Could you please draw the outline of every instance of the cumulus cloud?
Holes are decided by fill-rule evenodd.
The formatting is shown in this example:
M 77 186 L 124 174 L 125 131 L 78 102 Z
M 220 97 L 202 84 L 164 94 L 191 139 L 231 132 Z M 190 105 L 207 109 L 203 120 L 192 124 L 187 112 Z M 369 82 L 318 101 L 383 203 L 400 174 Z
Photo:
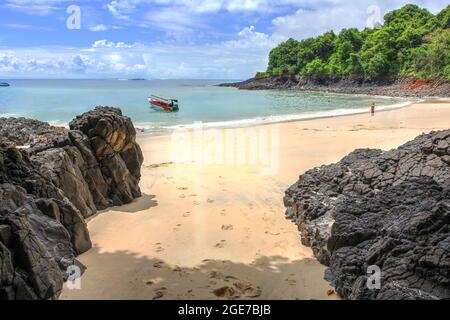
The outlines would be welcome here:
M 447 1 L 443 0 L 398 0 L 394 1 L 366 0 L 351 1 L 345 0 L 279 0 L 275 1 L 269 0 L 113 0 L 106 5 L 113 16 L 123 19 L 130 19 L 134 12 L 145 10 L 151 11 L 145 16 L 149 25 L 180 30 L 186 27 L 188 28 L 198 21 L 200 15 L 224 12 L 233 13 L 245 13 L 261 15 L 266 14 L 277 15 L 272 21 L 273 29 L 273 36 L 282 39 L 289 37 L 303 38 L 316 35 L 332 29 L 338 31 L 343 28 L 354 27 L 364 28 L 372 12 L 366 12 L 370 6 L 378 6 L 381 17 L 389 11 L 400 7 L 411 2 L 435 12 L 444 7 Z
M 344 28 L 356 27 L 361 29 L 372 24 L 374 19 L 378 19 L 382 22 L 383 17 L 387 12 L 401 7 L 405 4 L 413 2 L 420 6 L 425 7 L 434 12 L 436 12 L 444 7 L 446 0 L 420 0 L 416 1 L 406 0 L 389 1 L 369 0 L 348 1 L 342 0 L 318 0 L 313 2 L 309 0 L 298 0 L 303 4 L 303 8 L 298 9 L 294 13 L 277 17 L 272 20 L 273 28 L 273 36 L 281 39 L 285 39 L 291 37 L 299 39 L 315 36 L 330 30 L 337 32 Z
M 242 48 L 240 49 L 249 48 L 265 48 L 265 49 L 273 47 L 277 44 L 275 40 L 267 34 L 255 31 L 255 26 L 246 27 L 238 33 L 237 39 L 228 41 L 224 43 L 224 46 L 231 48 Z
M 89 30 L 95 32 L 99 32 L 108 30 L 108 27 L 102 24 L 98 24 L 98 25 L 93 26 L 89 28 Z
M 143 46 L 142 44 L 136 43 L 131 44 L 127 44 L 123 42 L 119 42 L 115 43 L 104 39 L 103 40 L 99 40 L 95 41 L 92 45 L 92 48 L 133 48 L 141 46 Z
M 91 46 L 82 49 L 62 47 L 0 50 L 0 73 L 9 76 L 21 75 L 19 76 L 41 77 L 45 75 L 49 77 L 65 76 L 70 77 L 127 77 L 172 78 L 221 78 L 238 79 L 252 76 L 256 70 L 264 70 L 267 63 L 267 55 L 273 44 L 268 34 L 257 32 L 253 26 L 249 26 L 238 32 L 233 40 L 207 44 L 182 44 L 154 43 L 150 44 L 136 43 L 115 42 L 104 39 L 95 41 Z
M 112 42 L 108 41 L 104 39 L 102 40 L 98 40 L 93 43 L 92 47 L 95 48 L 110 48 L 115 46 L 116 45 Z
M 381 15 L 411 1 L 434 12 L 443 8 L 447 1 L 443 0 L 398 0 L 394 1 L 366 0 L 351 1 L 343 0 L 282 0 L 278 1 L 260 0 L 102 0 L 100 7 L 106 14 L 110 13 L 115 21 L 101 22 L 96 16 L 86 23 L 91 31 L 99 32 L 109 30 L 108 34 L 120 26 L 134 32 L 143 27 L 165 32 L 162 38 L 166 41 L 147 43 L 133 43 L 112 41 L 103 37 L 91 44 L 86 44 L 82 47 L 0 48 L 0 73 L 6 76 L 93 77 L 128 77 L 177 78 L 227 78 L 234 79 L 250 77 L 257 71 L 265 70 L 269 51 L 280 42 L 292 37 L 299 39 L 317 35 L 331 29 L 336 31 L 348 27 L 364 27 L 370 14 L 366 9 L 372 5 L 379 5 Z M 67 0 L 6 0 L 6 6 L 26 11 L 25 7 L 32 8 L 39 7 L 39 14 L 46 14 L 62 6 Z M 212 23 L 215 17 L 224 18 L 225 22 L 238 21 L 236 25 L 248 20 L 247 26 L 238 32 L 230 33 Z M 31 26 L 15 24 L 14 28 L 29 28 Z M 265 18 L 264 24 L 250 18 Z M 268 31 L 264 32 L 257 31 L 261 25 Z M 87 19 L 85 9 L 83 9 L 84 19 Z M 80 4 L 89 0 L 78 0 Z M 231 12 L 234 18 L 228 20 Z M 174 39 L 182 41 L 169 42 Z M 205 37 L 199 38 L 203 32 Z

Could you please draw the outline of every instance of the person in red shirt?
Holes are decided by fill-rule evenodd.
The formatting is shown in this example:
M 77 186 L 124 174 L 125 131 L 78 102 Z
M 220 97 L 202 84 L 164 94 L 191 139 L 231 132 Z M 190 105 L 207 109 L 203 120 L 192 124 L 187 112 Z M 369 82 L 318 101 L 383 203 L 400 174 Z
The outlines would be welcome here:
M 371 115 L 374 116 L 375 112 L 375 103 L 372 103 L 371 108 Z

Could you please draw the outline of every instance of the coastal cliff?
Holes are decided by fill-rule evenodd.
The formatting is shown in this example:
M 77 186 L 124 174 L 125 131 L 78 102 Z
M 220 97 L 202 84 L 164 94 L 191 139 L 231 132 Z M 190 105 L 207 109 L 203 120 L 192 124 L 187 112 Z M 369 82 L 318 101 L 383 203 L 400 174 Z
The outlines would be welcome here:
M 354 151 L 337 163 L 312 169 L 301 175 L 298 181 L 287 190 L 284 198 L 286 217 L 295 223 L 301 233 L 301 242 L 311 247 L 318 260 L 330 268 L 327 277 L 342 297 L 350 299 L 450 299 L 450 130 L 422 135 L 396 149 L 388 151 L 360 149 Z M 381 269 L 380 288 L 370 290 L 366 285 L 370 272 L 369 266 L 375 266 Z
M 69 276 L 67 271 L 70 266 L 77 266 L 84 272 L 84 268 L 75 257 L 91 248 L 91 243 L 86 225 L 85 218 L 93 215 L 99 210 L 128 203 L 141 195 L 139 187 L 140 169 L 143 159 L 142 151 L 136 141 L 136 132 L 130 118 L 123 116 L 119 109 L 104 107 L 98 107 L 76 118 L 70 124 L 70 130 L 55 127 L 43 122 L 22 118 L 0 118 L 0 299 L 53 299 L 59 296 L 63 283 Z
M 275 89 L 282 90 L 317 91 L 337 93 L 374 95 L 404 97 L 426 97 L 430 96 L 439 97 L 448 97 L 450 93 L 450 82 L 442 80 L 423 80 L 411 78 L 387 79 L 375 81 L 364 81 L 360 79 L 349 77 L 337 80 L 319 80 L 312 77 L 293 76 L 285 75 L 283 76 L 277 76 L 257 78 L 253 78 L 240 82 L 219 84 L 219 86 L 226 87 L 232 87 L 244 90 L 271 90 Z

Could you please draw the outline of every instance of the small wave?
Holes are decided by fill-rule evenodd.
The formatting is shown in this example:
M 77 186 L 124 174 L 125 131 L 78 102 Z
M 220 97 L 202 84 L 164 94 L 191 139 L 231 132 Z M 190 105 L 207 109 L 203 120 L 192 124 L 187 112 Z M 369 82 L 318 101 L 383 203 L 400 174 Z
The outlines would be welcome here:
M 51 120 L 53 121 L 48 121 L 48 123 L 52 126 L 59 127 L 63 127 L 69 129 L 69 124 L 70 123 L 59 120 Z
M 0 118 L 6 118 L 15 117 L 19 117 L 19 115 L 12 113 L 0 113 Z
M 146 126 L 142 127 L 143 129 L 151 131 L 165 131 L 183 128 L 190 129 L 198 127 L 200 123 L 203 128 L 229 128 L 244 127 L 268 124 L 287 122 L 293 121 L 313 119 L 333 117 L 347 115 L 369 113 L 368 108 L 360 109 L 338 109 L 326 111 L 310 112 L 298 114 L 275 115 L 263 117 L 258 117 L 249 119 L 245 119 L 211 122 L 196 122 L 189 124 L 183 124 L 171 126 L 166 126 L 160 127 L 153 125 L 146 128 Z M 377 111 L 401 108 L 411 104 L 411 100 L 391 105 L 381 105 L 377 107 Z

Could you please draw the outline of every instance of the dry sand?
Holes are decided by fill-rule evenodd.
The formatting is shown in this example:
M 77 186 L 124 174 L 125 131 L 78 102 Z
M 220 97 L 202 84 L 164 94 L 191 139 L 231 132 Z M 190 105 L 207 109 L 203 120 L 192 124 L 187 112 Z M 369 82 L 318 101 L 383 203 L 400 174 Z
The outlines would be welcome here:
M 138 138 L 145 157 L 142 174 L 141 187 L 144 196 L 128 205 L 107 210 L 90 219 L 88 224 L 94 248 L 78 258 L 88 268 L 81 280 L 81 290 L 64 289 L 61 299 L 207 299 L 230 298 L 289 299 L 337 299 L 336 294 L 326 294 L 331 287 L 323 279 L 324 268 L 314 258 L 310 249 L 301 245 L 296 227 L 284 218 L 283 195 L 286 188 L 297 180 L 299 174 L 312 167 L 335 162 L 356 148 L 366 147 L 386 149 L 394 148 L 422 133 L 450 127 L 450 102 L 421 103 L 395 110 L 379 112 L 373 117 L 367 114 L 275 124 L 251 128 L 219 130 L 219 134 L 250 132 L 278 133 L 280 144 L 276 147 L 280 169 L 271 175 L 263 175 L 259 164 L 239 164 L 228 162 L 224 164 L 173 163 L 171 136 L 142 136 Z M 201 147 L 205 147 L 212 142 L 203 137 Z

